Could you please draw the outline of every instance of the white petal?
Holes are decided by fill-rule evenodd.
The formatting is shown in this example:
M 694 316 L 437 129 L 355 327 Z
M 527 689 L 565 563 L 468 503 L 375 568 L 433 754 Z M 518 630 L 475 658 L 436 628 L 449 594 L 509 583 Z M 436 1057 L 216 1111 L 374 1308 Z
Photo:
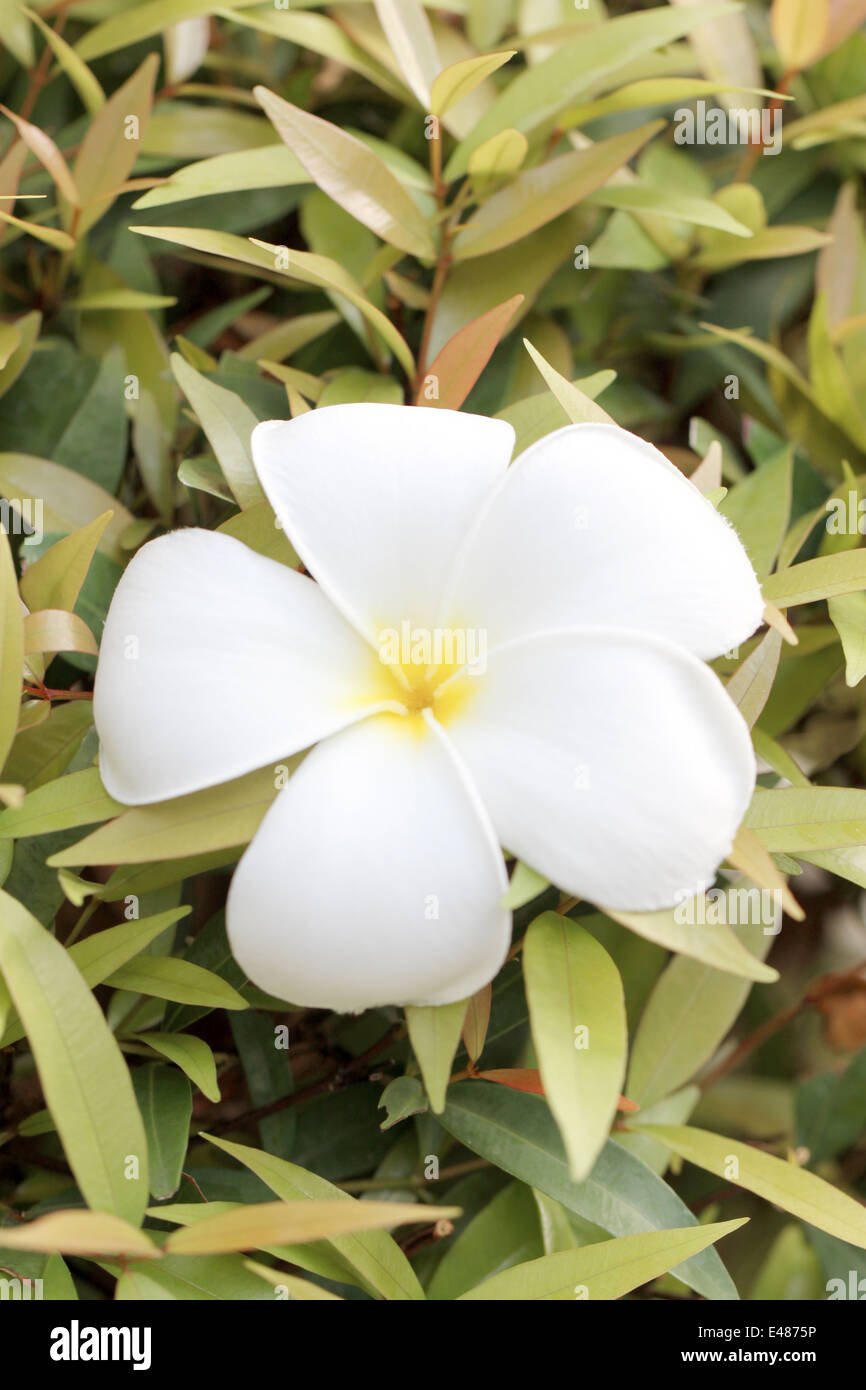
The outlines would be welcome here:
M 492 978 L 505 959 L 510 939 L 510 914 L 499 905 L 508 884 L 503 860 L 477 794 L 440 730 L 422 718 L 388 715 L 368 720 L 320 744 L 307 757 L 278 796 L 236 870 L 228 898 L 227 925 L 231 947 L 242 968 L 261 988 L 299 1005 L 353 1011 L 384 1004 L 439 1004 L 466 997 Z
M 322 408 L 288 421 L 263 422 L 252 434 L 253 459 L 263 487 L 304 564 L 351 622 L 376 646 L 384 628 L 397 629 L 404 620 L 423 627 L 435 624 L 448 574 L 460 544 L 483 503 L 506 472 L 515 433 L 505 422 L 445 409 L 362 403 Z
M 258 554 L 231 537 L 196 529 L 173 532 L 144 546 L 132 560 L 118 586 L 106 620 L 95 682 L 94 715 L 100 742 L 100 770 L 109 793 L 126 804 L 140 804 L 181 795 L 231 779 L 292 754 L 375 710 L 390 706 L 391 682 L 377 658 L 310 579 Z
M 636 632 L 588 630 L 548 635 L 508 644 L 490 655 L 486 674 L 458 678 L 471 687 L 447 716 L 446 733 L 463 758 L 489 812 L 501 844 L 567 892 L 622 911 L 666 908 L 712 882 L 716 867 L 728 851 L 751 796 L 755 778 L 755 762 L 746 725 L 711 670 L 683 649 Z
M 540 440 L 516 461 L 467 540 L 449 590 L 458 604 L 452 611 L 472 613 L 472 622 L 486 626 L 490 645 L 539 632 L 580 625 L 614 626 L 658 634 L 706 658 L 728 651 L 749 636 L 762 620 L 763 600 L 750 561 L 735 531 L 698 491 L 657 449 L 621 428 L 601 423 L 568 426 Z

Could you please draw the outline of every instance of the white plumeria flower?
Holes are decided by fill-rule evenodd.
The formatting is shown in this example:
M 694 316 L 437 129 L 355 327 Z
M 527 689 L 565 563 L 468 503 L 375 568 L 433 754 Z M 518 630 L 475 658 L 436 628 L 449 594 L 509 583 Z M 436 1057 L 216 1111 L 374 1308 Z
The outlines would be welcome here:
M 117 801 L 137 805 L 193 793 L 313 747 L 272 805 L 234 873 L 226 924 L 234 956 L 257 986 L 300 1005 L 355 1011 L 380 1004 L 442 1004 L 470 995 L 495 975 L 510 948 L 503 845 L 567 893 L 619 910 L 658 910 L 711 883 L 751 799 L 756 765 L 745 722 L 704 660 L 732 649 L 760 625 L 764 603 L 751 564 L 734 530 L 659 451 L 613 424 L 571 425 L 546 436 L 508 468 L 515 432 L 503 421 L 445 410 L 366 403 L 336 406 L 257 426 L 251 439 L 255 467 L 274 511 L 313 579 L 253 552 L 234 538 L 197 529 L 181 530 L 144 545 L 120 581 L 105 625 L 94 701 L 103 782 Z M 474 634 L 474 664 L 455 668 L 449 637 Z M 138 638 L 138 660 L 125 660 L 124 640 Z

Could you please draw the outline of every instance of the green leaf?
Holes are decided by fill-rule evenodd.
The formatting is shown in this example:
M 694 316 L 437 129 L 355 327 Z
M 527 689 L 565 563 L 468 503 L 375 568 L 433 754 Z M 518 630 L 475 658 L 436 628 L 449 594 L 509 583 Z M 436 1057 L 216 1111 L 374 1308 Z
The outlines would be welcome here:
M 636 182 L 632 184 L 613 185 L 596 190 L 587 196 L 587 201 L 596 206 L 639 213 L 649 213 L 694 225 L 715 228 L 739 238 L 749 238 L 752 234 L 748 227 L 739 222 L 718 203 L 668 188 L 661 188 L 645 183 Z
M 21 9 L 39 29 L 58 62 L 59 66 L 66 74 L 88 112 L 95 115 L 105 103 L 105 95 L 97 79 L 80 56 L 66 41 L 58 31 L 46 24 L 40 15 L 25 5 L 21 5 Z
M 283 144 L 263 146 L 257 149 L 234 151 L 199 160 L 176 171 L 164 182 L 143 194 L 133 205 L 135 210 L 149 209 L 208 196 L 266 188 L 308 184 L 311 177 L 298 158 Z
M 521 239 L 566 211 L 603 183 L 629 160 L 662 126 L 662 122 L 653 122 L 638 129 L 600 141 L 587 149 L 572 151 L 539 166 L 525 170 L 503 189 L 492 195 L 458 231 L 453 241 L 453 254 L 456 261 L 488 254 Z
M 239 506 L 243 508 L 264 502 L 264 494 L 255 471 L 250 446 L 250 437 L 259 420 L 238 395 L 204 376 L 193 367 L 177 352 L 171 355 L 171 370 L 197 415 L 202 428 L 212 447 L 225 477 Z
M 147 955 L 142 955 L 126 963 L 107 977 L 106 983 L 115 988 L 184 1004 L 233 1010 L 249 1008 L 247 1003 L 233 987 L 218 976 L 184 959 Z
M 469 1001 L 465 999 L 450 1004 L 435 1006 L 407 1006 L 405 1012 L 409 1035 L 413 1050 L 420 1066 L 431 1108 L 436 1113 L 441 1113 L 445 1103 L 445 1096 Z
M 642 1130 L 663 1143 L 682 1158 L 729 1182 L 733 1182 L 827 1233 L 861 1248 L 866 1248 L 866 1212 L 861 1203 L 804 1169 L 743 1143 L 693 1127 L 651 1125 Z
M 111 16 L 91 29 L 78 43 L 76 50 L 80 57 L 88 62 L 139 42 L 187 19 L 210 14 L 215 10 L 214 0 L 147 0 Z M 229 12 L 233 9 L 233 0 L 224 0 L 223 10 Z M 234 0 L 237 4 L 249 3 L 251 0 Z
M 764 581 L 763 590 L 765 598 L 780 608 L 806 603 L 863 590 L 866 586 L 866 548 L 822 556 L 793 565 L 770 576 Z
M 406 342 L 387 317 L 368 300 L 352 276 L 335 261 L 327 257 L 293 250 L 252 239 L 248 240 L 226 233 L 179 227 L 157 227 L 137 226 L 129 230 L 216 256 L 229 258 L 259 268 L 278 280 L 287 277 L 336 293 L 355 305 L 393 351 L 398 360 L 410 376 L 414 373 L 414 360 Z M 0 455 L 0 471 L 4 456 Z M 286 269 L 281 265 L 285 257 Z
M 185 1076 L 175 1069 L 154 1063 L 135 1068 L 132 1074 L 133 1086 L 147 1137 L 151 1194 L 158 1200 L 165 1200 L 174 1195 L 181 1183 L 183 1165 L 189 1138 L 189 1128 L 192 1115 L 192 1100 L 189 1082 Z
M 189 1034 L 150 1031 L 146 1033 L 129 1035 L 131 1039 L 145 1044 L 178 1066 L 210 1101 L 217 1104 L 221 1098 L 213 1052 L 204 1040 Z
M 19 783 L 30 789 L 34 789 L 59 777 L 76 755 L 88 730 L 92 727 L 92 707 L 90 701 L 76 701 L 52 706 L 48 718 L 30 727 L 26 727 L 17 735 L 5 767 L 4 775 L 9 781 Z
M 772 456 L 751 474 L 728 492 L 718 509 L 733 525 L 744 545 L 759 578 L 766 577 L 773 565 L 789 524 L 793 469 L 793 448 L 787 448 Z
M 831 598 L 828 602 L 828 610 L 830 618 L 839 635 L 846 658 L 846 684 L 850 687 L 856 686 L 866 674 L 866 593 L 858 592 Z
M 9 225 L 17 228 L 28 235 L 56 250 L 68 252 L 75 248 L 75 240 L 65 231 L 28 220 L 22 219 L 0 208 L 0 220 Z
M 385 1088 L 379 1102 L 379 1108 L 386 1110 L 386 1118 L 382 1120 L 380 1127 L 383 1131 L 389 1129 L 401 1121 L 415 1114 L 424 1113 L 428 1110 L 427 1096 L 421 1083 L 417 1077 L 406 1075 L 394 1078 Z
M 591 90 L 595 91 L 609 75 L 710 20 L 735 12 L 734 5 L 707 3 L 697 8 L 654 7 L 648 11 L 614 19 L 587 30 L 582 27 L 574 38 L 559 44 L 551 55 L 523 71 L 515 78 L 454 152 L 445 172 L 450 180 L 466 172 L 469 156 L 479 145 L 508 126 L 527 133 L 539 127 Z
M 431 87 L 429 108 L 432 114 L 441 116 L 515 55 L 516 50 L 509 50 L 465 59 L 454 63 L 442 69 L 434 79 Z
M 15 738 L 20 713 L 22 678 L 24 656 L 22 616 L 14 562 L 5 530 L 0 525 L 0 770 L 4 765 Z
M 276 794 L 273 768 L 266 768 L 220 786 L 150 806 L 133 808 L 73 846 L 51 857 L 49 864 L 53 867 L 101 864 L 128 864 L 186 857 L 249 843 Z
M 625 1070 L 628 1039 L 622 982 L 613 962 L 598 941 L 580 925 L 554 912 L 545 912 L 532 922 L 524 939 L 523 966 L 534 1043 L 545 1094 L 563 1139 L 572 1176 L 578 1183 L 588 1177 L 612 1127 Z
M 745 1224 L 748 1218 L 697 1227 L 658 1231 L 596 1243 L 582 1248 L 550 1254 L 498 1274 L 461 1296 L 462 1300 L 509 1301 L 563 1300 L 615 1300 L 632 1290 L 651 1281 Z
M 110 509 L 90 523 L 61 538 L 25 570 L 21 583 L 21 594 L 31 611 L 53 608 L 72 610 L 87 576 L 94 555 L 112 519 L 113 513 Z
M 480 1280 L 542 1254 L 542 1245 L 537 1207 L 531 1190 L 522 1183 L 510 1182 L 488 1202 L 447 1247 L 428 1287 L 428 1299 L 452 1301 L 466 1295 Z
M 147 947 L 154 939 L 191 912 L 190 907 L 181 907 L 138 920 L 132 921 L 95 933 L 67 948 L 67 954 L 80 972 L 88 987 L 92 989 L 106 980 L 111 973 Z M 0 1040 L 0 1048 L 8 1046 L 24 1036 L 24 1030 L 16 1013 L 11 1013 Z M 3 988 L 0 984 L 0 1014 L 3 1010 Z
M 542 1099 L 479 1080 L 451 1086 L 441 1123 L 459 1141 L 506 1172 L 562 1203 L 569 1210 L 616 1236 L 683 1226 L 697 1226 L 696 1219 L 675 1193 L 642 1162 L 613 1141 L 607 1143 L 587 1181 L 574 1183 L 553 1116 Z M 708 1299 L 733 1299 L 738 1295 L 715 1251 L 705 1251 L 676 1267 L 676 1275 Z
M 79 772 L 71 773 L 44 784 L 26 795 L 19 806 L 9 808 L 0 814 L 0 839 L 38 835 L 106 820 L 125 809 L 106 794 L 97 768 L 86 768 Z
M 282 139 L 303 165 L 316 185 L 354 217 L 384 240 L 406 252 L 424 259 L 435 259 L 436 249 L 426 221 L 408 192 L 386 165 L 369 147 L 337 126 L 290 104 L 264 87 L 258 86 L 255 95 Z
M 751 982 L 684 956 L 678 956 L 671 961 L 657 982 L 644 1009 L 632 1046 L 625 1094 L 632 1100 L 645 1107 L 677 1090 L 695 1074 L 713 1054 L 735 1022 L 750 990 Z M 737 935 L 756 957 L 764 959 L 774 938 L 765 934 L 761 923 L 735 929 Z
M 5 360 L 0 368 L 0 398 L 7 392 L 27 366 L 38 338 L 42 323 L 42 314 L 38 311 L 34 310 L 15 321 L 10 327 L 17 336 L 10 351 L 11 338 L 7 343 Z M 15 492 L 6 492 L 5 488 L 0 487 L 5 497 L 18 496 Z
M 358 1274 L 365 1284 L 381 1297 L 400 1300 L 423 1300 L 424 1294 L 412 1269 L 396 1242 L 384 1232 L 369 1232 L 352 1235 L 335 1237 L 327 1243 Z M 283 1200 L 292 1201 L 305 1197 L 314 1200 L 328 1200 L 339 1197 L 347 1201 L 353 1200 L 324 1179 L 293 1164 L 258 1150 L 205 1135 L 210 1142 L 253 1171 Z M 295 1262 L 308 1267 L 300 1257 Z
M 0 966 L 12 999 L 27 1032 L 45 1100 L 61 1139 L 68 1162 L 86 1202 L 94 1211 L 111 1213 L 138 1226 L 147 1202 L 147 1146 L 127 1067 L 95 998 L 67 952 L 22 905 L 0 890 Z
M 483 186 L 488 182 L 511 176 L 522 166 L 528 151 L 528 141 L 522 133 L 511 128 L 507 128 L 483 143 L 471 155 L 468 162 L 468 171 L 475 181 Z
M 770 852 L 795 854 L 806 851 L 862 846 L 866 839 L 866 790 L 831 787 L 811 787 L 769 790 L 757 788 L 744 823 L 757 834 L 762 843 Z

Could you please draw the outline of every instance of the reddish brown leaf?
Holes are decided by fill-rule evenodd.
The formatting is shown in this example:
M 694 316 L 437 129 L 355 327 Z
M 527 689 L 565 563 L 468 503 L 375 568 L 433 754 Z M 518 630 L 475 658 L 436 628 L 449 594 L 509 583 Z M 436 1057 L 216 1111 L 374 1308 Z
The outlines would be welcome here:
M 496 306 L 462 328 L 447 341 L 425 375 L 416 398 L 416 405 L 458 409 L 466 398 L 486 365 L 524 297 L 520 293 Z

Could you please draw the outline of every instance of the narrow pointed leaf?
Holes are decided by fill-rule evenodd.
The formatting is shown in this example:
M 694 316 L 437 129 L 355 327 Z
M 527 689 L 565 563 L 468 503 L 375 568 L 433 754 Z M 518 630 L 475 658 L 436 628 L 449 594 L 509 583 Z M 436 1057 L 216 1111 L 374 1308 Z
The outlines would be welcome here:
M 550 1254 L 499 1273 L 461 1296 L 462 1301 L 614 1300 L 668 1271 L 684 1259 L 696 1254 L 746 1223 L 747 1217 L 727 1222 L 640 1234 L 592 1244 L 587 1247 Z
M 753 1147 L 704 1130 L 687 1126 L 648 1125 L 641 1131 L 658 1140 L 684 1159 L 727 1181 L 743 1187 L 815 1227 L 860 1248 L 866 1249 L 866 1210 L 861 1203 L 811 1172 Z
M 0 890 L 0 967 L 10 994 L 27 1033 L 47 1105 L 59 1133 L 70 1166 L 89 1207 L 139 1224 L 147 1202 L 147 1151 L 145 1135 L 126 1065 L 97 1003 L 72 959 L 57 940 L 19 903 Z
M 625 1072 L 628 1039 L 622 982 L 613 962 L 598 941 L 580 925 L 554 912 L 545 912 L 531 923 L 524 942 L 523 967 L 534 1043 L 545 1094 L 558 1125 L 568 1157 L 572 1177 L 579 1182 L 588 1176 L 610 1132 Z
M 407 1006 L 405 1012 L 410 1040 L 421 1070 L 431 1107 L 436 1114 L 443 1109 L 453 1061 L 459 1042 L 468 1004 L 466 999 L 439 1006 Z

